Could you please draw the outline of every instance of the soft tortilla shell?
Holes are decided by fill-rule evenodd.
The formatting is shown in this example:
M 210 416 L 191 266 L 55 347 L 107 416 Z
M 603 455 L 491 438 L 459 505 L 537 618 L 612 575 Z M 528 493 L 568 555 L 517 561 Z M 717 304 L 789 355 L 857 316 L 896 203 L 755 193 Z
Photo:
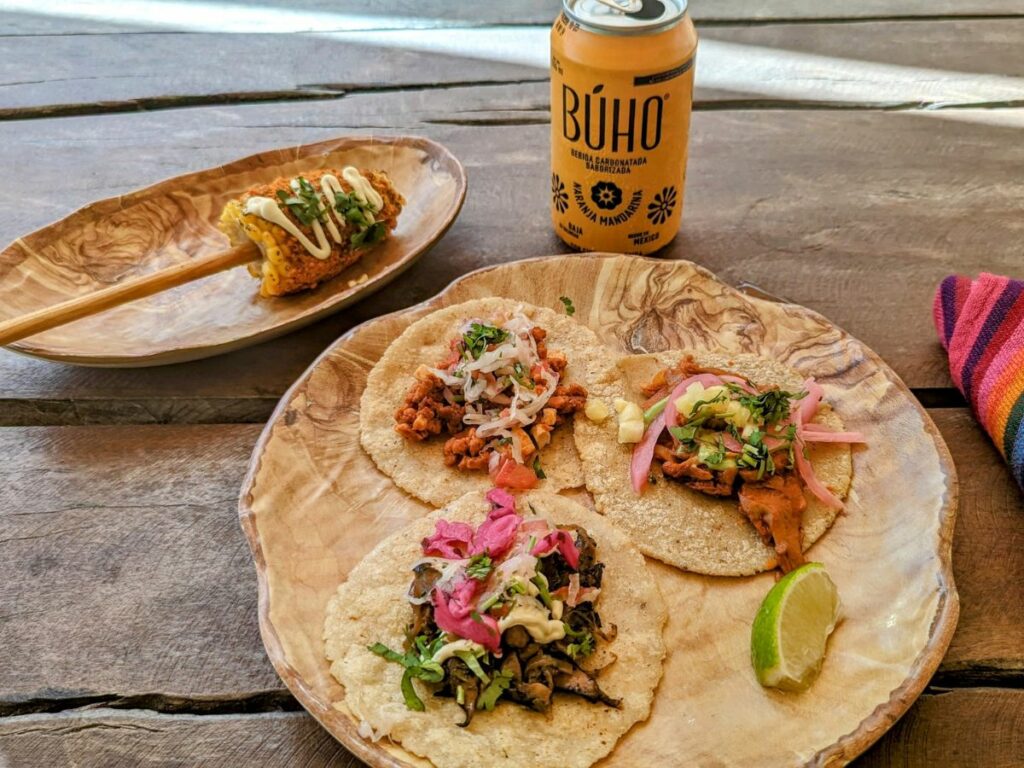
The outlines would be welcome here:
M 459 335 L 459 329 L 468 318 L 489 320 L 499 314 L 510 314 L 518 309 L 549 332 L 546 341 L 548 348 L 563 351 L 569 360 L 563 383 L 581 383 L 588 388 L 588 373 L 606 367 L 607 352 L 592 331 L 566 316 L 547 309 L 508 299 L 488 298 L 469 301 L 436 311 L 409 326 L 388 348 L 369 374 L 360 405 L 360 442 L 381 471 L 390 476 L 399 487 L 426 502 L 438 507 L 469 492 L 487 490 L 492 484 L 487 472 L 459 470 L 445 465 L 443 459 L 443 435 L 418 443 L 404 439 L 395 430 L 394 414 L 403 402 L 419 364 L 434 366 L 449 353 L 450 340 Z M 541 464 L 546 477 L 538 487 L 551 492 L 583 486 L 583 471 L 572 437 L 572 425 L 562 424 L 554 431 L 551 443 L 541 451 Z
M 739 509 L 736 498 L 715 498 L 683 487 L 679 482 L 662 480 L 645 488 L 642 495 L 635 494 L 630 483 L 630 464 L 633 446 L 617 443 L 617 419 L 610 417 L 600 425 L 582 419 L 576 424 L 575 438 L 583 462 L 587 486 L 594 497 L 597 508 L 631 537 L 644 553 L 681 569 L 709 575 L 746 576 L 776 567 L 775 551 L 763 542 Z M 640 389 L 657 371 L 676 364 L 689 353 L 700 365 L 732 370 L 761 385 L 772 384 L 798 392 L 804 377 L 778 362 L 757 356 L 669 350 L 661 353 L 629 356 L 617 362 L 625 380 L 619 378 L 617 393 L 614 385 L 602 392 L 612 398 L 619 396 L 636 402 L 640 397 Z M 853 476 L 850 446 L 843 444 L 809 444 L 807 453 L 818 479 L 840 498 L 846 497 Z M 803 545 L 805 551 L 829 529 L 838 514 L 805 491 L 809 503 L 803 517 Z M 840 431 L 842 420 L 824 404 L 815 420 Z
M 457 727 L 463 715 L 454 701 L 432 697 L 416 682 L 427 711 L 417 712 L 406 709 L 400 690 L 401 668 L 371 653 L 366 646 L 378 641 L 398 649 L 411 611 L 404 597 L 410 581 L 409 566 L 421 557 L 420 540 L 433 532 L 436 519 L 480 523 L 490 507 L 481 493 L 472 493 L 415 522 L 383 541 L 353 569 L 328 605 L 324 636 L 332 673 L 344 687 L 347 709 L 377 732 L 386 731 L 406 749 L 446 768 L 479 768 L 483 766 L 529 766 L 536 768 L 585 768 L 611 751 L 619 739 L 636 723 L 647 719 L 666 653 L 661 633 L 667 617 L 665 605 L 643 558 L 626 537 L 603 518 L 569 498 L 535 491 L 519 496 L 517 509 L 528 514 L 529 505 L 558 524 L 582 524 L 596 540 L 598 556 L 606 565 L 598 608 L 603 620 L 618 625 L 618 636 L 608 647 L 618 658 L 598 678 L 608 695 L 623 698 L 621 710 L 558 693 L 547 716 L 505 701 L 492 712 L 477 712 L 469 728 Z

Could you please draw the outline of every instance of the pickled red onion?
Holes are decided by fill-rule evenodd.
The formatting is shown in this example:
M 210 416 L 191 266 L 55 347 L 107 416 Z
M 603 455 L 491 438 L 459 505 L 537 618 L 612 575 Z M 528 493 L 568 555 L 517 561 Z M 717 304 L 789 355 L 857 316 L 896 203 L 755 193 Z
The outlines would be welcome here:
M 563 557 L 570 568 L 574 569 L 578 567 L 580 554 L 571 535 L 566 530 L 556 529 L 539 540 L 530 551 L 531 556 L 541 557 L 557 550 Z
M 809 462 L 803 453 L 802 446 L 797 445 L 793 453 L 799 474 L 810 491 L 830 509 L 842 510 L 844 505 L 841 500 L 831 493 L 828 488 L 817 479 Z
M 641 493 L 647 481 L 657 442 L 666 424 L 666 410 L 657 416 L 647 429 L 642 439 L 634 448 L 632 456 L 630 469 L 632 486 L 636 493 Z

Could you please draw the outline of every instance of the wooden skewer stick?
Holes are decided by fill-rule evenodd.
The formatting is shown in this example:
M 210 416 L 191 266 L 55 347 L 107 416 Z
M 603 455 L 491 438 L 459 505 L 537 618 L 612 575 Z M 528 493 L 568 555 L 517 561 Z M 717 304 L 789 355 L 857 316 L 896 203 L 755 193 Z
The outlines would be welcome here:
M 148 274 L 133 278 L 67 301 L 0 323 L 0 346 L 6 345 L 41 332 L 140 298 L 147 296 L 262 258 L 258 247 L 251 242 L 224 251 L 190 259 L 182 263 Z

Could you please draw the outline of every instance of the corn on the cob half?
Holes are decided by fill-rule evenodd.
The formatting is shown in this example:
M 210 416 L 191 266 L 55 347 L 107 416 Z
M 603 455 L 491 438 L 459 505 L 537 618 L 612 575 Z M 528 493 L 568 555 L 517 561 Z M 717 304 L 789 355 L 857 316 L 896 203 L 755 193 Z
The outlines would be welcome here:
M 260 294 L 265 297 L 280 296 L 311 288 L 335 276 L 360 258 L 367 248 L 389 235 L 394 228 L 405 201 L 384 171 L 346 168 L 341 172 L 327 169 L 296 178 L 280 178 L 268 184 L 254 186 L 237 199 L 229 201 L 221 214 L 219 227 L 236 247 L 249 239 L 258 246 L 263 256 L 262 262 L 249 265 L 250 272 L 261 280 Z M 379 196 L 379 200 L 369 200 L 370 194 L 362 194 L 349 182 L 357 172 Z M 284 223 L 275 223 L 257 212 L 269 202 L 271 218 L 282 214 L 301 238 L 288 231 Z M 340 195 L 328 194 L 322 178 L 329 175 L 332 186 Z M 310 244 L 324 247 L 311 249 Z

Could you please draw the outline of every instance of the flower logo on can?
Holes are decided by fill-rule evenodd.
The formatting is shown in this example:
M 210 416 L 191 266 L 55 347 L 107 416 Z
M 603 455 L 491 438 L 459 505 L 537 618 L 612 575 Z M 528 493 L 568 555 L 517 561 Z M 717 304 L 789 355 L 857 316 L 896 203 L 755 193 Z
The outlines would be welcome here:
M 666 187 L 660 193 L 656 193 L 652 202 L 648 204 L 647 209 L 648 209 L 647 216 L 655 225 L 661 225 L 670 217 L 675 207 L 677 195 L 674 187 Z
M 591 187 L 591 198 L 598 207 L 605 210 L 611 210 L 619 206 L 622 201 L 622 192 L 620 188 L 612 182 L 604 181 L 599 181 Z
M 563 183 L 557 174 L 552 174 L 551 186 L 553 205 L 559 213 L 565 213 L 568 207 L 568 194 Z

